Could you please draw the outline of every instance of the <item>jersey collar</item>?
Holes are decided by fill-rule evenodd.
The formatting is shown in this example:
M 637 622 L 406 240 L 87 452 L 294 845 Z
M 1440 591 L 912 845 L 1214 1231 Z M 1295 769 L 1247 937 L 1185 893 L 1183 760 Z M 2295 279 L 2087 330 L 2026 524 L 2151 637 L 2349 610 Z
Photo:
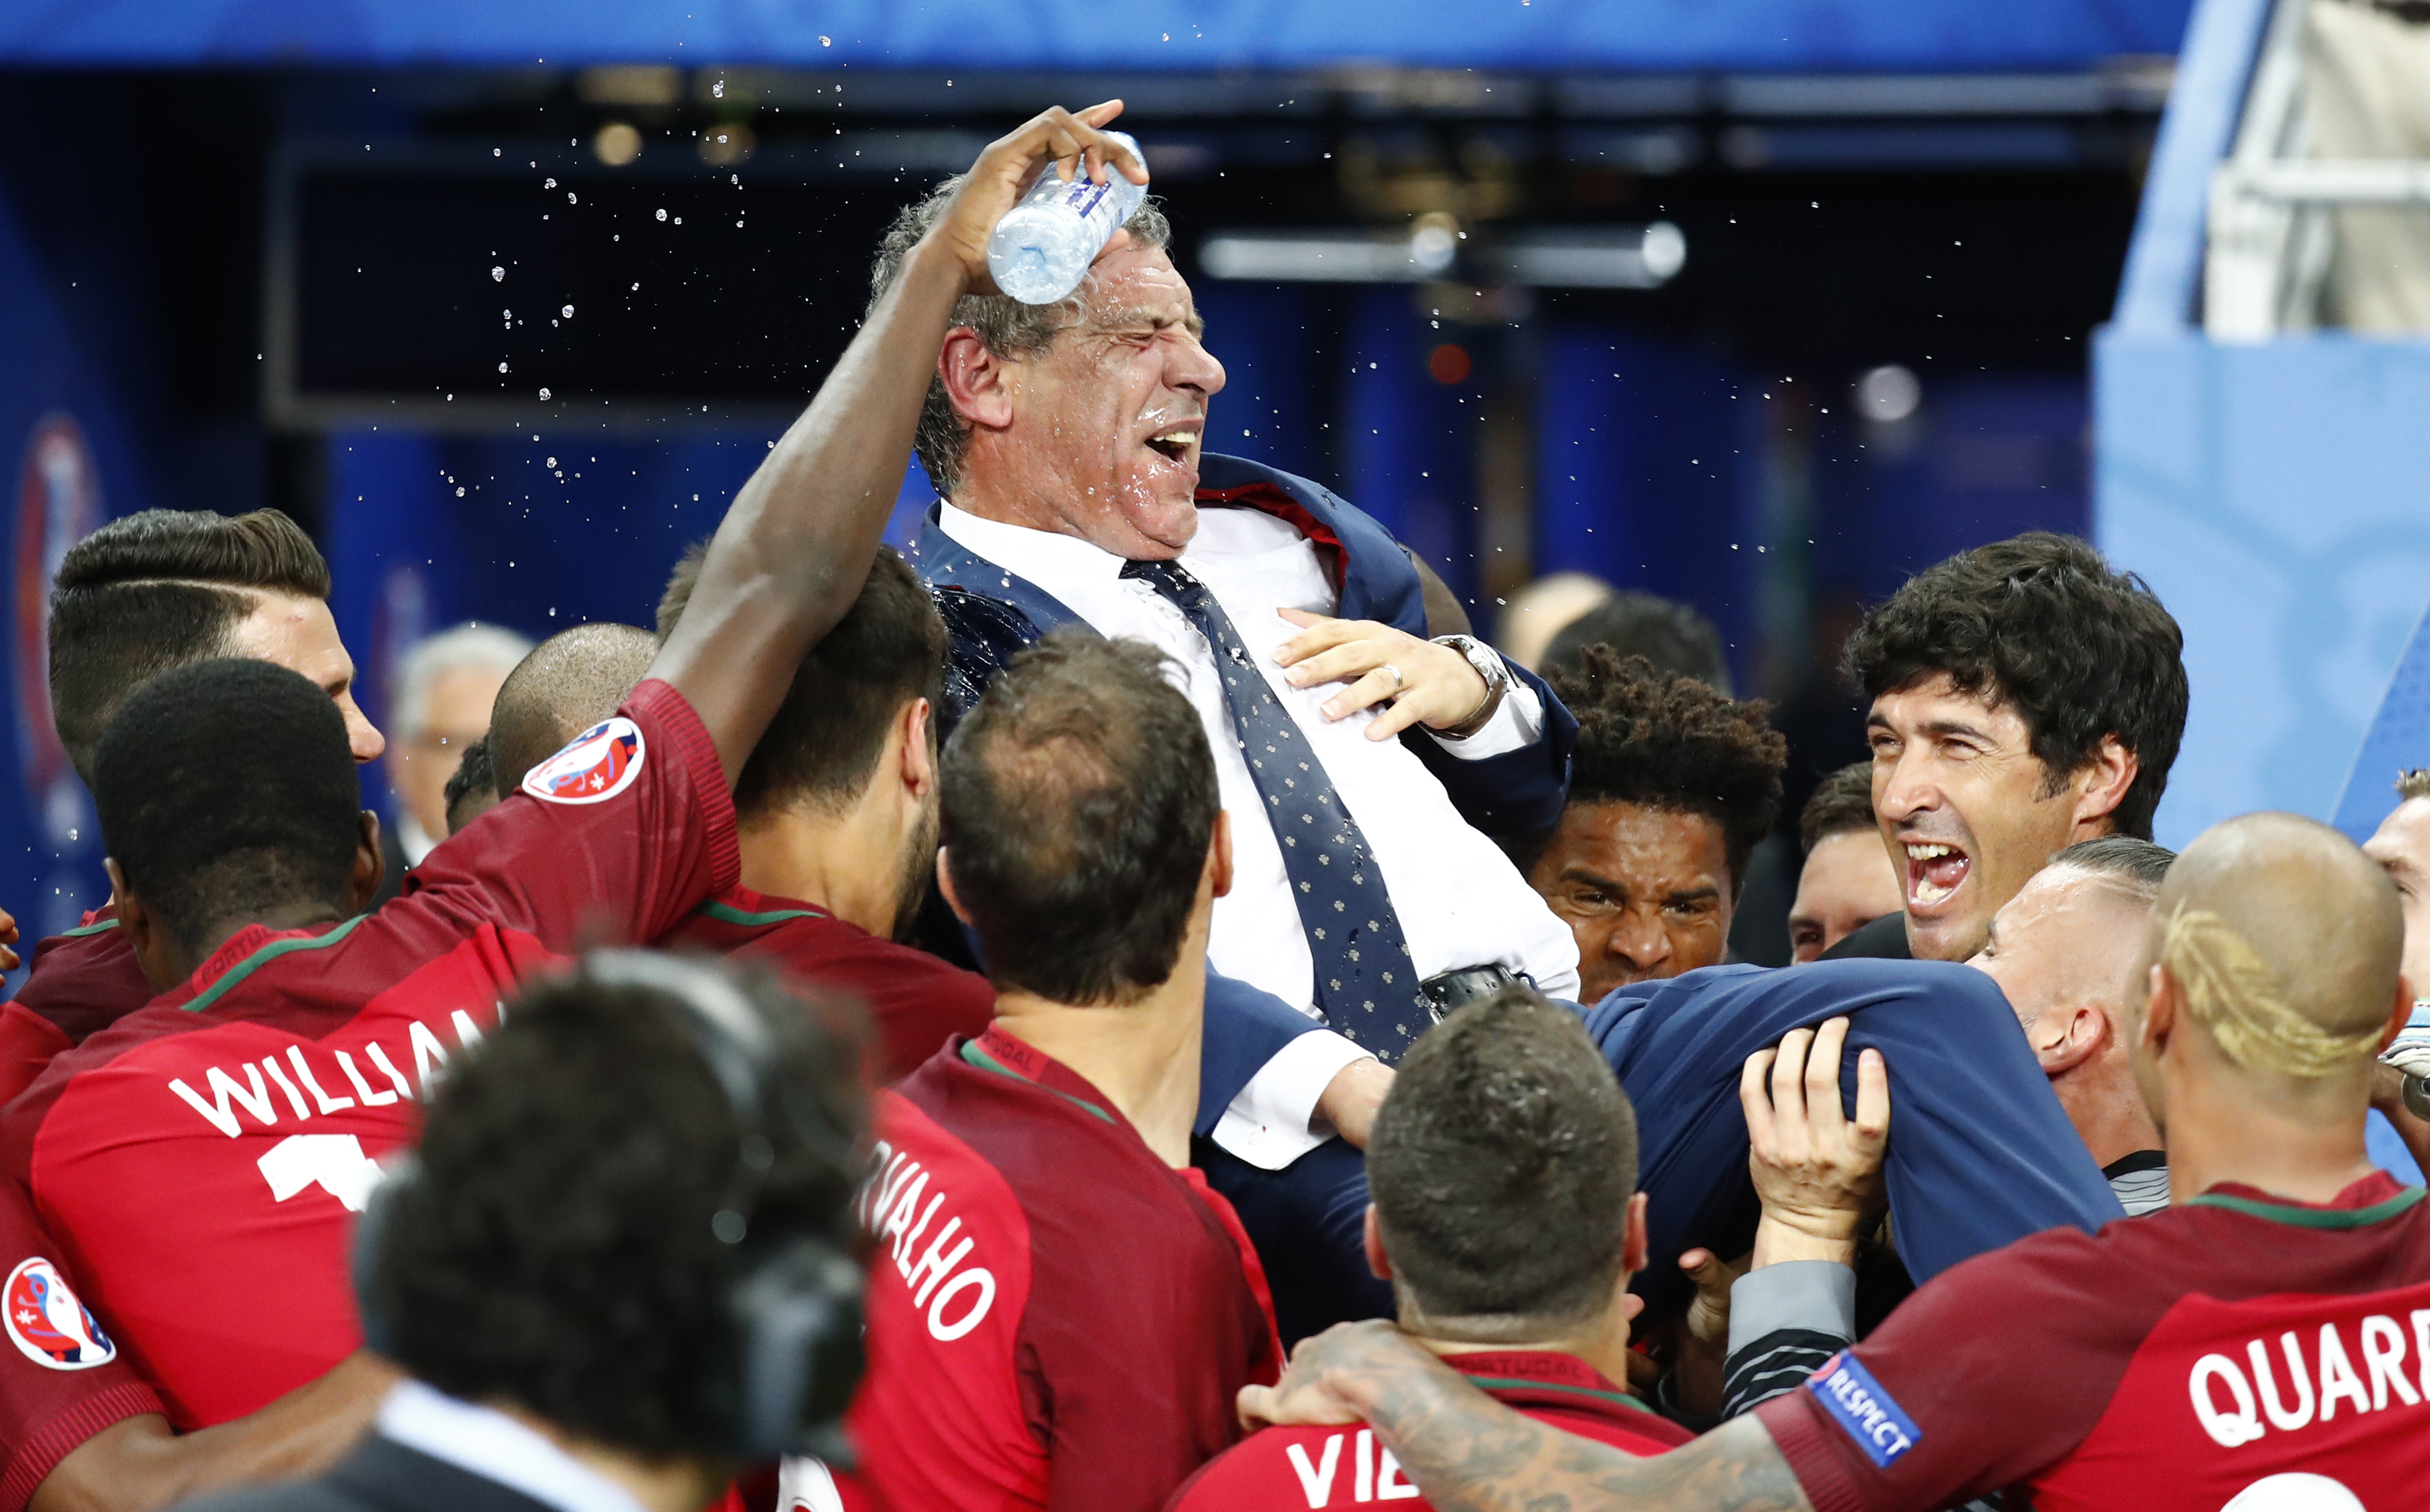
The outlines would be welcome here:
M 1102 1095 L 1083 1078 L 1050 1056 L 991 1024 L 978 1038 L 962 1041 L 956 1052 L 961 1061 L 982 1072 L 1039 1086 L 1107 1123 L 1126 1128 L 1126 1120 L 1107 1105 Z
M 1651 1407 L 1622 1390 L 1598 1371 L 1577 1356 L 1552 1351 L 1497 1350 L 1457 1353 L 1441 1356 L 1444 1363 L 1499 1400 L 1522 1395 L 1534 1400 L 1566 1401 L 1588 1410 L 1618 1408 L 1650 1414 Z
M 2220 1183 L 2188 1201 L 2188 1205 L 2222 1208 L 2292 1226 L 2327 1230 L 2360 1228 L 2399 1216 L 2413 1207 L 2425 1196 L 2424 1188 L 2404 1188 L 2384 1171 L 2376 1172 L 2347 1187 L 2327 1204 L 2315 1205 L 2290 1201 L 2239 1183 Z
M 249 925 L 222 945 L 182 984 L 158 999 L 158 1005 L 198 1013 L 213 1006 L 223 995 L 268 962 L 299 950 L 317 950 L 334 945 L 348 936 L 369 915 L 359 915 L 339 923 L 315 925 L 297 930 L 273 931 L 258 923 Z
M 760 893 L 738 883 L 697 905 L 695 913 L 736 927 L 765 928 L 801 918 L 832 919 L 831 913 L 805 902 Z

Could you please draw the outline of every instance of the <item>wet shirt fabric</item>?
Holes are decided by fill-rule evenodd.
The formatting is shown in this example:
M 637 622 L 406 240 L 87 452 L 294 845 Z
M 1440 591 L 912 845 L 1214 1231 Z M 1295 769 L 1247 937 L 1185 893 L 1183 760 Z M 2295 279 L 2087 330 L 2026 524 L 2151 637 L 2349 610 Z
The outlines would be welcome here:
M 1395 1457 L 1364 1426 L 1318 1425 L 1262 1429 L 1205 1466 L 1168 1503 L 1168 1512 L 1299 1512 L 1401 1500 L 1417 1509 L 1429 1505 L 1401 1470 Z M 1510 1350 L 1458 1354 L 1443 1360 L 1489 1395 L 1529 1419 L 1644 1457 L 1690 1441 L 1689 1432 L 1659 1417 L 1576 1356 L 1549 1352 Z
M 678 691 L 652 679 L 620 711 L 535 771 L 523 790 L 431 853 L 400 897 L 372 915 L 298 930 L 242 929 L 176 989 L 54 1059 L 0 1117 L 0 1163 L 27 1188 L 86 1303 L 187 1430 L 234 1419 L 324 1373 L 361 1343 L 346 1260 L 352 1226 L 385 1156 L 413 1137 L 419 1110 L 449 1062 L 496 1023 L 500 1004 L 531 975 L 588 945 L 654 940 L 738 872 L 733 812 L 713 742 Z
M 1818 1512 L 1928 1512 L 2005 1487 L 2022 1487 L 2035 1512 L 2116 1507 L 2125 1487 L 2141 1512 L 2416 1505 L 2430 1478 L 2430 1211 L 2422 1192 L 2377 1172 L 2322 1205 L 2301 1205 L 2226 1184 L 2160 1212 L 2106 1224 L 2095 1236 L 2059 1228 L 1958 1265 L 1918 1291 L 1864 1342 L 1841 1353 L 1806 1383 L 1756 1408 Z
M 881 939 L 812 905 L 757 892 L 737 884 L 702 902 L 660 943 L 664 948 L 699 950 L 768 963 L 790 982 L 814 992 L 824 989 L 848 994 L 868 1010 L 875 1035 L 870 1067 L 879 1084 L 892 1084 L 925 1061 L 955 1036 L 982 1034 L 991 1021 L 996 993 L 985 978 L 915 948 Z
M 993 1027 L 977 1038 L 954 1042 L 880 1100 L 872 1174 L 859 1211 L 873 1240 L 867 1310 L 870 1368 L 846 1422 L 868 1490 L 895 1512 L 930 1508 L 1154 1512 L 1193 1470 L 1240 1437 L 1233 1403 L 1240 1386 L 1276 1380 L 1281 1362 L 1262 1274 L 1235 1217 L 1194 1170 L 1167 1168 L 1107 1100 L 1069 1069 Z

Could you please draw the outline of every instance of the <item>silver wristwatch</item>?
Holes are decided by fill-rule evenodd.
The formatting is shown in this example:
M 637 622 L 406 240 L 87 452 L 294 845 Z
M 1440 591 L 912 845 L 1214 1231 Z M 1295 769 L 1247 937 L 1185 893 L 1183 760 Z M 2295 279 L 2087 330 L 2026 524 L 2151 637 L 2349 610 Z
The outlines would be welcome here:
M 1488 691 L 1477 708 L 1454 727 L 1433 731 L 1440 739 L 1466 739 L 1482 730 L 1497 712 L 1511 684 L 1508 671 L 1498 652 L 1471 636 L 1456 634 L 1434 638 L 1433 643 L 1459 652 L 1483 679 Z

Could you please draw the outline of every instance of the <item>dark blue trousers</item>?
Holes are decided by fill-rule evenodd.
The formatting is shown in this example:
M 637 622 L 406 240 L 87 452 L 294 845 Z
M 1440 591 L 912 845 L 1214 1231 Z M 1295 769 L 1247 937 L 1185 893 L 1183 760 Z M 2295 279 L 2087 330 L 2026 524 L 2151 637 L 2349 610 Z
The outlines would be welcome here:
M 1896 1249 L 1919 1285 L 1958 1261 L 2062 1223 L 2091 1230 L 2123 1213 L 2058 1104 L 1998 988 L 1978 972 L 1946 963 L 1856 959 L 1782 970 L 1723 966 L 1618 991 L 1581 1016 L 1635 1105 L 1639 1132 L 1639 1188 L 1648 1192 L 1652 1262 L 1634 1283 L 1656 1319 L 1684 1307 L 1692 1290 L 1674 1264 L 1681 1252 L 1703 1245 L 1732 1255 L 1748 1247 L 1757 1211 L 1748 1170 L 1748 1139 L 1737 1090 L 1743 1060 L 1790 1032 L 1845 1013 L 1854 1019 L 1841 1074 L 1843 1093 L 1853 1107 L 1856 1052 L 1880 1048 L 1889 1068 L 1893 1114 L 1886 1176 Z M 1390 1288 L 1367 1273 L 1360 1234 L 1368 1192 L 1359 1155 L 1335 1140 L 1280 1172 L 1260 1171 L 1200 1140 L 1205 1171 L 1240 1211 L 1268 1271 L 1287 1342 L 1341 1319 L 1390 1315 Z M 1212 1127 L 1213 1114 L 1202 1108 L 1201 1134 Z

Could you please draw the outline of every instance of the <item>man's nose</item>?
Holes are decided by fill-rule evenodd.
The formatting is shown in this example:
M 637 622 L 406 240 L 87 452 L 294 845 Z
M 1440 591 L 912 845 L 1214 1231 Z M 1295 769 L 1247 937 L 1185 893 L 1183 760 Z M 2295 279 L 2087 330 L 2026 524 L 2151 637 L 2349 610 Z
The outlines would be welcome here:
M 1649 911 L 1632 908 L 1624 912 L 1606 939 L 1608 952 L 1624 959 L 1636 970 L 1648 971 L 1666 961 L 1672 953 L 1671 939 L 1659 920 Z
M 1875 807 L 1880 817 L 1892 823 L 1901 822 L 1917 812 L 1937 806 L 1938 793 L 1924 770 L 1924 763 L 1904 751 L 1888 763 L 1888 774 L 1877 782 Z M 1877 762 L 1877 775 L 1882 764 Z
M 1180 339 L 1171 343 L 1168 349 L 1166 381 L 1170 387 L 1179 390 L 1190 390 L 1210 397 L 1222 390 L 1226 381 L 1225 369 L 1196 336 L 1184 333 Z
M 349 697 L 342 706 L 352 756 L 358 764 L 370 762 L 378 758 L 386 749 L 386 739 Z

